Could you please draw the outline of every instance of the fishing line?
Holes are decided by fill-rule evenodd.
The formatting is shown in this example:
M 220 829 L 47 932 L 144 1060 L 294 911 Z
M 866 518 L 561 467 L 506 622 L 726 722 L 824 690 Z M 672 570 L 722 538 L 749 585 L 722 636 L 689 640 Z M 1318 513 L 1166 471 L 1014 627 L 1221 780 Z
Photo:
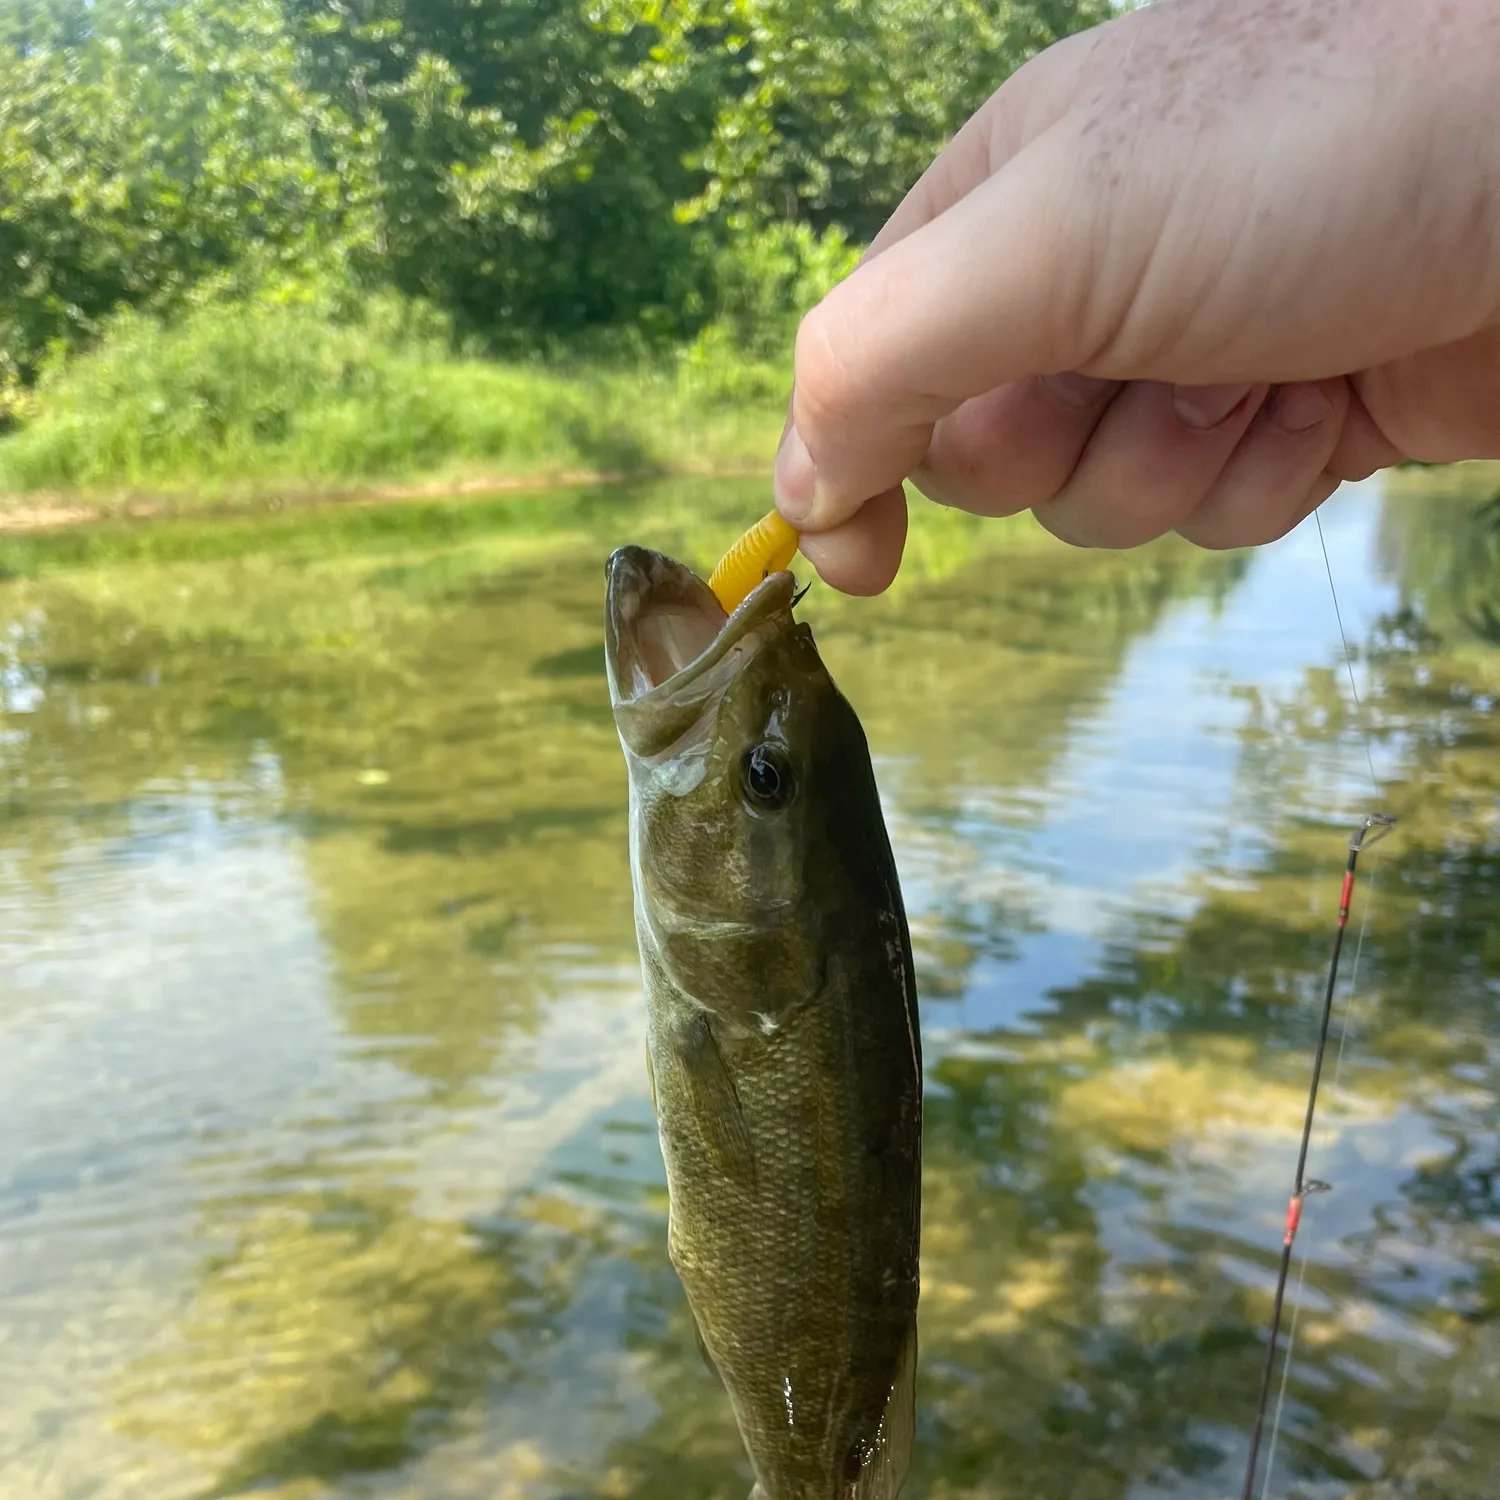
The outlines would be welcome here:
M 1327 576 L 1352 696 L 1357 713 L 1356 724 L 1362 740 L 1372 789 L 1377 799 L 1381 797 L 1381 789 L 1374 767 L 1368 719 L 1356 683 L 1351 652 L 1341 613 L 1320 514 L 1315 509 L 1314 518 Z M 1340 1029 L 1340 1040 L 1331 1087 L 1336 1094 L 1339 1087 L 1348 1039 L 1359 994 L 1358 985 L 1361 961 L 1372 908 L 1374 904 L 1382 855 L 1377 853 L 1372 860 L 1360 927 L 1350 979 L 1349 997 Z
M 1370 738 L 1356 682 L 1351 652 L 1341 613 L 1320 514 L 1316 509 L 1313 514 L 1330 590 L 1352 696 L 1356 711 L 1356 725 L 1363 741 L 1371 786 L 1378 800 L 1382 790 L 1375 772 Z
M 1327 979 L 1293 1189 L 1289 1202 L 1273 1305 L 1271 1329 L 1242 1490 L 1242 1500 L 1253 1500 L 1257 1461 L 1275 1367 L 1286 1292 L 1296 1239 L 1306 1196 L 1331 1190 L 1329 1184 L 1306 1177 L 1306 1166 L 1329 1035 L 1340 960 L 1360 854 L 1389 833 L 1396 820 L 1386 814 L 1369 814 L 1351 837 Z M 1286 1353 L 1275 1409 L 1262 1500 L 1268 1499 L 1310 1256 L 1303 1247 Z M 1327 575 L 1372 788 L 1380 795 L 1371 746 L 1353 668 L 1352 655 L 1342 617 L 1320 516 L 1313 513 Z M 1362 913 L 1350 990 L 1357 982 L 1378 872 L 1377 855 Z M 1353 992 L 1342 1016 L 1333 1087 L 1338 1089 L 1354 1005 Z

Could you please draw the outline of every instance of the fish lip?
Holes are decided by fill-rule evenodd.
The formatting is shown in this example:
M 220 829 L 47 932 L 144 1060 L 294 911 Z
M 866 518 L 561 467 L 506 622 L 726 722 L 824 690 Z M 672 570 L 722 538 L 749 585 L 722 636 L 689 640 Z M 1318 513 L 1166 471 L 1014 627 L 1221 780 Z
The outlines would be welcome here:
M 711 643 L 698 656 L 669 677 L 642 692 L 633 692 L 620 679 L 621 650 L 633 620 L 645 602 L 659 591 L 675 591 L 681 599 L 698 601 L 721 615 L 723 610 L 705 582 L 685 564 L 660 552 L 634 545 L 617 547 L 607 563 L 606 659 L 612 705 L 644 714 L 657 707 L 673 705 L 748 635 L 783 613 L 791 624 L 790 608 L 796 585 L 791 571 L 782 570 L 765 577 L 724 621 Z

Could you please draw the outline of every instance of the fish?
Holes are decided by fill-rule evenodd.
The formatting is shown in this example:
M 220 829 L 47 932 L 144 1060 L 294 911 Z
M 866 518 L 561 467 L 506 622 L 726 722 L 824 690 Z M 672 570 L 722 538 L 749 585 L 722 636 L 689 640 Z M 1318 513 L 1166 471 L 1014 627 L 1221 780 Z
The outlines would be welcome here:
M 823 664 L 808 623 L 794 619 L 796 580 L 786 568 L 769 572 L 729 614 L 691 568 L 657 551 L 625 545 L 607 562 L 606 663 L 613 714 L 628 771 L 630 867 L 646 1013 L 647 1072 L 669 1192 L 667 1251 L 693 1317 L 699 1350 L 727 1393 L 755 1480 L 750 1500 L 896 1500 L 908 1473 L 914 1439 L 921 1202 L 922 1058 L 916 983 L 906 914 L 864 728 Z

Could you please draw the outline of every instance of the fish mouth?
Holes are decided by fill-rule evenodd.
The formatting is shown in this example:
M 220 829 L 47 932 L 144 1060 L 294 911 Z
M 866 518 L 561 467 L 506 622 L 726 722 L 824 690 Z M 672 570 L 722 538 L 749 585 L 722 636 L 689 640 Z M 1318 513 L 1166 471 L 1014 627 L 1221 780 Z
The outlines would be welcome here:
M 740 658 L 757 648 L 772 630 L 790 626 L 795 580 L 789 570 L 768 574 L 730 615 L 726 613 L 708 585 L 687 566 L 659 552 L 633 545 L 616 549 L 607 565 L 606 658 L 612 703 L 622 723 L 678 710 L 702 701 L 738 669 Z

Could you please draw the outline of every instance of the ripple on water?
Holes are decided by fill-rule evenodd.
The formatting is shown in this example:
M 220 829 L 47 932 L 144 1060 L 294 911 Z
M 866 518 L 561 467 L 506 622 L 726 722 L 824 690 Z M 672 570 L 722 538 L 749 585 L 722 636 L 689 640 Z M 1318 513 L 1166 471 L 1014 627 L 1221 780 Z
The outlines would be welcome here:
M 599 562 L 625 525 L 691 551 L 707 516 L 731 533 L 754 488 L 656 490 L 635 509 L 601 509 L 598 533 L 520 571 L 500 529 L 403 559 L 334 545 L 286 570 L 270 560 L 116 564 L 0 584 L 0 1081 L 0 1486 L 29 1500 L 206 1498 L 743 1496 L 747 1471 L 722 1393 L 702 1366 L 665 1252 L 665 1191 L 647 1089 L 625 844 L 624 779 L 599 674 Z M 869 731 L 917 949 L 927 1075 L 920 1441 L 912 1494 L 1194 1500 L 1238 1488 L 1348 824 L 1370 795 L 1315 529 L 1244 559 L 1159 544 L 1121 557 L 1068 551 L 1021 522 L 987 529 L 922 507 L 909 578 L 879 603 L 808 596 L 821 647 Z M 1342 1500 L 1480 1500 L 1500 1459 L 1497 1234 L 1497 821 L 1500 653 L 1440 611 L 1486 587 L 1471 505 L 1379 499 L 1368 487 L 1328 507 L 1324 525 L 1350 638 L 1385 642 L 1356 668 L 1404 828 L 1386 851 L 1346 1056 L 1327 1084 L 1312 1170 L 1335 1184 L 1303 1217 L 1307 1274 L 1273 1492 Z M 1428 629 L 1382 621 L 1415 600 Z

